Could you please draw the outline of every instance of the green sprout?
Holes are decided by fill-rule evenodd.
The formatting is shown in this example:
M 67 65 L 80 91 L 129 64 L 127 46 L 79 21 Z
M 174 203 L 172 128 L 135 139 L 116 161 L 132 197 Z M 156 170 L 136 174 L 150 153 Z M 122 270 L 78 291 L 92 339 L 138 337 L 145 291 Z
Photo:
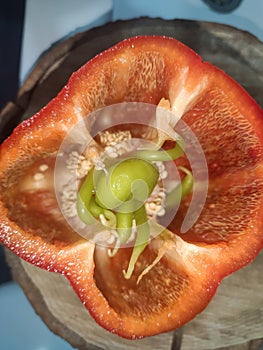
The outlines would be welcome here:
M 159 179 L 159 173 L 157 168 L 153 162 L 158 161 L 170 161 L 179 158 L 183 153 L 183 142 L 177 142 L 175 146 L 169 150 L 141 150 L 134 152 L 132 157 L 122 159 L 114 163 L 102 170 L 92 169 L 87 176 L 79 191 L 77 199 L 77 211 L 80 219 L 87 225 L 94 223 L 95 220 L 99 220 L 110 229 L 114 228 L 117 233 L 117 238 L 115 246 L 113 250 L 109 250 L 109 256 L 114 256 L 120 247 L 131 239 L 134 228 L 134 224 L 136 229 L 136 237 L 133 249 L 128 266 L 127 271 L 123 271 L 123 274 L 126 279 L 130 278 L 134 270 L 137 260 L 149 243 L 150 235 L 150 229 L 146 213 L 145 203 L 153 191 Z M 170 206 L 179 201 L 191 191 L 193 184 L 193 178 L 191 172 L 182 167 L 180 168 L 186 175 L 180 185 L 175 188 L 168 196 L 166 205 Z

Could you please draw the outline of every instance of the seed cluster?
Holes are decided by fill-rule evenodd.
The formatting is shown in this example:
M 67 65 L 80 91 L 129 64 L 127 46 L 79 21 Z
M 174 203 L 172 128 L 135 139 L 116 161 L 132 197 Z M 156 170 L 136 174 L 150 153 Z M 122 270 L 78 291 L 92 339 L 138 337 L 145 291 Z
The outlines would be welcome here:
M 154 218 L 157 216 L 164 216 L 165 214 L 164 203 L 166 196 L 166 194 L 163 187 L 161 187 L 157 184 L 151 195 L 147 200 L 145 204 L 145 206 L 148 218 Z
M 106 131 L 99 134 L 99 138 L 101 145 L 105 147 L 109 146 L 113 146 L 124 141 L 131 139 L 132 136 L 130 131 L 128 130 L 123 130 L 125 131 L 120 130 L 119 131 L 113 132 Z
M 77 179 L 81 179 L 86 176 L 93 166 L 93 162 L 89 159 L 87 159 L 84 155 L 80 154 L 76 151 L 72 151 L 69 156 L 69 157 L 66 162 L 67 166 L 67 169 L 71 170 L 75 175 L 76 175 Z
M 75 190 L 66 188 L 63 192 L 62 195 L 61 200 L 62 204 L 62 209 L 63 213 L 66 217 L 71 218 L 75 217 L 77 214 L 76 206 L 77 194 Z
M 118 131 L 111 133 L 109 131 L 101 132 L 99 135 L 100 142 L 104 148 L 105 154 L 105 156 L 107 156 L 111 158 L 116 158 L 126 153 L 127 152 L 131 151 L 130 146 L 131 148 L 130 143 L 127 143 L 128 140 L 131 140 L 132 136 L 129 130 L 126 130 L 122 131 Z
M 104 165 L 103 160 L 105 157 L 116 158 L 126 153 L 136 150 L 136 145 L 132 141 L 132 136 L 130 130 L 111 132 L 107 131 L 99 133 L 99 143 L 103 147 L 100 151 L 99 145 L 97 147 L 93 145 L 84 152 L 84 154 L 79 154 L 76 150 L 70 153 L 66 163 L 68 169 L 72 172 L 79 184 L 80 182 L 94 166 L 98 169 L 103 169 Z M 164 204 L 166 196 L 165 190 L 163 186 L 163 181 L 167 176 L 167 172 L 163 162 L 158 161 L 154 163 L 158 169 L 159 175 L 159 180 L 151 195 L 147 200 L 145 204 L 147 215 L 149 219 L 164 215 L 165 213 Z M 61 198 L 62 211 L 67 217 L 72 218 L 77 215 L 76 206 L 77 192 L 72 183 L 68 183 L 64 188 Z M 116 237 L 116 232 L 111 229 L 110 240 Z M 103 217 L 100 218 L 103 224 Z M 106 237 L 105 233 L 103 236 Z
M 39 172 L 35 173 L 33 177 L 34 179 L 34 181 L 42 181 L 45 177 L 44 173 L 49 169 L 48 165 L 43 163 L 44 164 L 41 164 L 38 168 Z
M 151 195 L 147 200 L 145 204 L 147 215 L 149 219 L 154 218 L 157 216 L 161 217 L 165 215 L 165 204 L 166 194 L 162 181 L 166 178 L 168 174 L 167 171 L 163 162 L 157 161 L 159 162 L 154 162 L 158 169 L 159 173 L 159 180 Z

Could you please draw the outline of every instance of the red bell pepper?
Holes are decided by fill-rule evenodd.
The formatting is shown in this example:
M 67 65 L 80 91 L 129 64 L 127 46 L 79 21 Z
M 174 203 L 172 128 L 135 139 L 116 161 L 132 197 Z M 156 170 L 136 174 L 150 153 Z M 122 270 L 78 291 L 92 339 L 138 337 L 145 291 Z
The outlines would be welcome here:
M 0 239 L 3 244 L 23 259 L 41 268 L 65 275 L 83 303 L 97 322 L 106 329 L 123 337 L 134 339 L 169 331 L 182 326 L 205 308 L 213 296 L 221 280 L 226 276 L 251 262 L 263 247 L 263 231 L 262 227 L 263 203 L 263 111 L 241 86 L 219 69 L 204 61 L 189 48 L 174 39 L 156 36 L 142 36 L 126 40 L 98 55 L 73 74 L 66 85 L 58 95 L 36 114 L 19 125 L 1 146 L 0 175 Z M 54 190 L 53 179 L 55 158 L 62 141 L 69 131 L 79 120 L 98 108 L 124 101 L 134 101 L 158 104 L 162 98 L 168 100 L 172 110 L 179 115 L 194 131 L 202 146 L 207 160 L 209 175 L 209 187 L 206 203 L 199 219 L 187 233 L 181 234 L 176 231 L 176 222 L 184 213 L 188 204 L 187 198 L 182 204 L 177 219 L 172 222 L 166 233 L 167 245 L 164 256 L 137 284 L 134 276 L 127 280 L 122 274 L 123 266 L 127 266 L 131 249 L 122 249 L 113 257 L 109 257 L 106 250 L 79 236 L 68 224 L 59 210 Z M 154 238 L 138 258 L 138 265 L 145 267 L 154 261 L 164 238 Z

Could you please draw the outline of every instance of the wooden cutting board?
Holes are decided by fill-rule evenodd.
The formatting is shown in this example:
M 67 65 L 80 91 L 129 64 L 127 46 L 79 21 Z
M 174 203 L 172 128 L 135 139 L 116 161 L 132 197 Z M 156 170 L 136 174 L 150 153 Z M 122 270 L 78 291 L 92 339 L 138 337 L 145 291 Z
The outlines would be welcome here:
M 52 331 L 65 339 L 75 347 L 82 350 L 117 349 L 160 349 L 205 350 L 220 349 L 243 350 L 248 349 L 263 350 L 263 254 L 261 253 L 252 264 L 225 279 L 220 286 L 216 295 L 205 311 L 179 330 L 138 341 L 127 341 L 109 333 L 99 327 L 89 315 L 63 276 L 44 271 L 23 261 L 11 253 L 5 252 L 15 280 L 20 284 L 36 311 Z M 246 88 L 259 104 L 263 105 L 263 43 L 250 34 L 225 25 L 206 22 L 179 20 L 169 20 L 142 18 L 128 21 L 119 21 L 81 33 L 60 42 L 49 49 L 39 60 L 18 93 L 17 101 L 8 103 L 0 115 L 0 136 L 2 140 L 10 134 L 15 125 L 35 113 L 58 93 L 73 72 L 96 54 L 125 38 L 136 35 L 156 34 L 174 37 L 192 48 L 206 60 L 220 67 Z

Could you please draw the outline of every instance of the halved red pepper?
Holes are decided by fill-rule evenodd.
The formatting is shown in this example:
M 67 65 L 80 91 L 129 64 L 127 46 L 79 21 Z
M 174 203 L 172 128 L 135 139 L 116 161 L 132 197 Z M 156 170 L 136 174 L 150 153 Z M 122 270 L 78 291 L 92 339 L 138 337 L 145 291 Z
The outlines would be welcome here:
M 34 116 L 20 124 L 1 146 L 0 177 L 0 239 L 3 244 L 23 259 L 44 269 L 65 274 L 83 303 L 98 323 L 106 329 L 123 337 L 134 339 L 176 329 L 191 319 L 205 308 L 213 296 L 222 278 L 251 262 L 263 247 L 262 219 L 263 215 L 263 112 L 253 99 L 235 82 L 219 69 L 204 61 L 193 51 L 174 39 L 155 36 L 131 37 L 97 56 L 72 75 L 68 83 L 54 99 Z M 163 257 L 137 285 L 137 278 L 143 268 L 152 263 L 163 243 L 163 237 L 154 238 L 141 255 L 135 268 L 134 275 L 128 281 L 123 277 L 122 270 L 129 263 L 130 249 L 122 249 L 113 257 L 109 257 L 106 249 L 82 238 L 67 224 L 58 207 L 53 185 L 54 161 L 62 140 L 73 126 L 92 111 L 105 106 L 124 101 L 146 102 L 157 105 L 162 98 L 168 99 L 172 111 L 181 117 L 192 128 L 199 140 L 206 156 L 209 172 L 209 188 L 206 203 L 199 220 L 187 233 L 181 235 L 177 230 L 177 224 L 183 216 L 189 204 L 187 199 L 183 202 L 178 214 L 166 231 L 167 249 Z M 45 177 L 37 179 L 38 170 L 45 167 Z

